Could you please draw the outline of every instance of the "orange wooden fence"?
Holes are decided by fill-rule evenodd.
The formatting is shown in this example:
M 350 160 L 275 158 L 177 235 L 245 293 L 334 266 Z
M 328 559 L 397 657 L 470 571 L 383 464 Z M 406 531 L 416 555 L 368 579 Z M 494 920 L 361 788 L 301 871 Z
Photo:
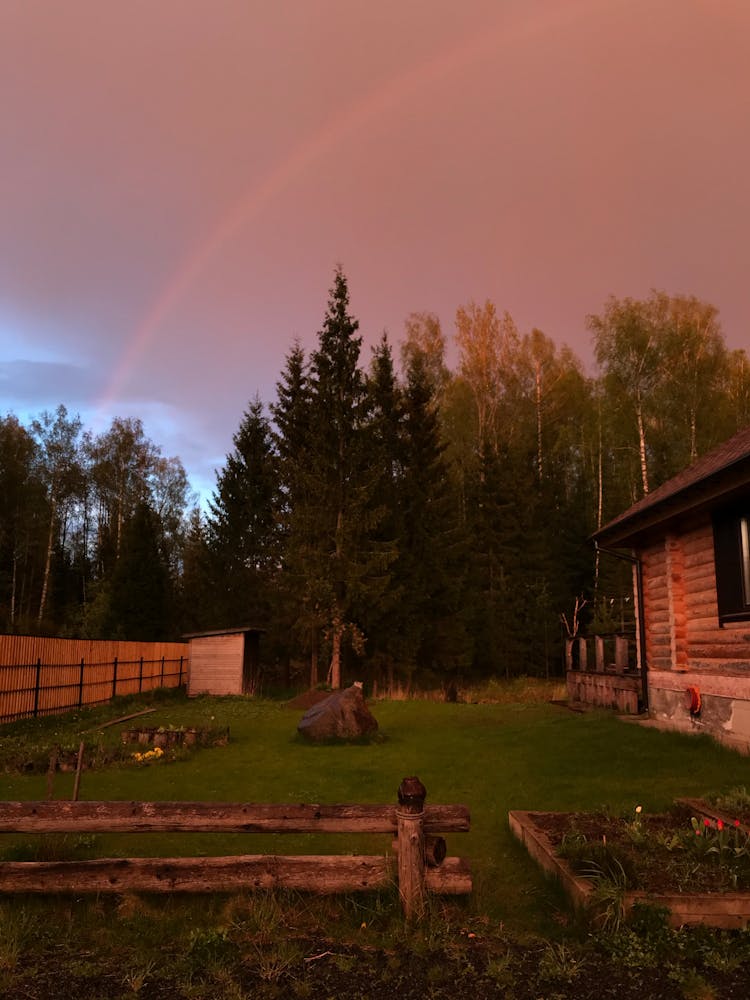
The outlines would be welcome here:
M 0 640 L 0 721 L 54 714 L 108 701 L 116 695 L 126 695 L 161 687 L 176 687 L 186 682 L 190 644 L 178 642 L 139 642 L 66 639 L 11 635 L 1 635 Z

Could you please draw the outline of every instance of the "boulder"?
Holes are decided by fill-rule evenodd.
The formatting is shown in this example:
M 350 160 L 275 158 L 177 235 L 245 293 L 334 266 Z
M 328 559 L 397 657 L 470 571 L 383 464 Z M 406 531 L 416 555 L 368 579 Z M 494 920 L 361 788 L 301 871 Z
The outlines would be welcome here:
M 365 703 L 361 683 L 356 683 L 349 688 L 335 691 L 324 700 L 314 705 L 305 712 L 298 726 L 298 731 L 310 741 L 319 742 L 334 739 L 351 740 L 377 731 L 378 724 Z

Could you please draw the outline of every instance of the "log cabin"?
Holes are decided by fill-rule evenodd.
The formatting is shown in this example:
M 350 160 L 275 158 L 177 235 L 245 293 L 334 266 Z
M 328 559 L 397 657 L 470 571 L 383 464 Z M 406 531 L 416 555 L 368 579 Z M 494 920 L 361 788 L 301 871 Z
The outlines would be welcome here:
M 750 430 L 749 426 L 641 499 L 593 535 L 598 548 L 622 556 L 633 563 L 639 663 L 643 685 L 642 702 L 650 717 L 661 727 L 704 733 L 745 752 L 750 752 Z

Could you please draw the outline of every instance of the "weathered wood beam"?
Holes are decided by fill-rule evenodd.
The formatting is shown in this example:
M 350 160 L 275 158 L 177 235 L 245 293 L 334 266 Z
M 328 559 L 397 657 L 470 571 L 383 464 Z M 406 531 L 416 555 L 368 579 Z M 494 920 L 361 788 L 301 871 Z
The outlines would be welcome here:
M 0 862 L 0 893 L 102 893 L 145 892 L 231 892 L 276 889 L 291 889 L 319 894 L 381 889 L 395 883 L 396 859 L 386 856 L 271 856 L 269 855 L 196 858 L 157 858 L 105 859 L 75 862 Z M 440 868 L 428 869 L 425 874 L 426 889 L 435 893 L 453 895 L 471 893 L 472 885 L 469 867 L 463 859 L 452 857 L 445 859 Z
M 95 832 L 232 832 L 307 833 L 315 832 L 378 833 L 395 834 L 397 830 L 396 805 L 326 805 L 189 802 L 157 802 L 33 801 L 33 802 L 0 802 L 0 833 Z M 467 832 L 470 827 L 469 809 L 462 805 L 430 805 L 424 809 L 424 830 L 430 833 Z

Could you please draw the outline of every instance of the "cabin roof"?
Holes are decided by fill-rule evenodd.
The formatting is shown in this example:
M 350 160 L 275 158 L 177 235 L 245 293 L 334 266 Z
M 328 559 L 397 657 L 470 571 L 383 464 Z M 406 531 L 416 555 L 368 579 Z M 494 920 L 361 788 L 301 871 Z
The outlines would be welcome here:
M 689 466 L 638 501 L 594 534 L 592 539 L 601 544 L 627 545 L 640 533 L 666 521 L 679 514 L 715 503 L 750 483 L 750 425 L 702 456 Z

